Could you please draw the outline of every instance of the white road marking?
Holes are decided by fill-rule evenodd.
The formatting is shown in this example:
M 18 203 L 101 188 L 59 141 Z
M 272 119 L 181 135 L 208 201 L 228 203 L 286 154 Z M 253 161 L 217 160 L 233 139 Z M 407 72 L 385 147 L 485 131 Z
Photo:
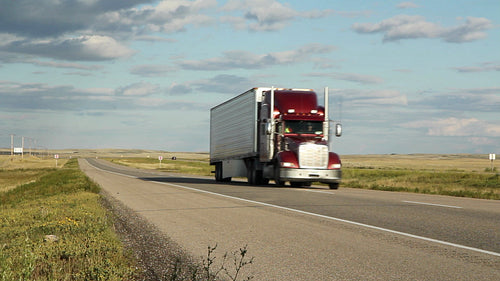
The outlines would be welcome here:
M 317 190 L 305 189 L 300 189 L 298 190 L 309 192 L 321 193 L 326 194 L 330 194 L 332 195 L 336 193 L 321 190 Z
M 467 246 L 430 238 L 384 228 L 366 224 L 334 217 L 304 211 L 257 201 L 236 197 L 218 193 L 198 189 L 181 185 L 156 181 L 150 181 L 160 184 L 167 185 L 198 192 L 222 197 L 260 205 L 280 209 L 303 214 L 321 218 L 345 223 L 367 228 L 404 236 L 416 239 L 453 247 L 491 255 L 500 257 L 500 253 Z M 89 163 L 88 164 L 99 170 L 118 175 L 139 179 L 139 177 L 109 171 L 98 168 Z
M 405 203 L 415 204 L 426 205 L 435 206 L 451 208 L 462 209 L 462 207 L 449 205 L 436 204 L 432 203 L 419 202 L 413 201 L 401 201 Z

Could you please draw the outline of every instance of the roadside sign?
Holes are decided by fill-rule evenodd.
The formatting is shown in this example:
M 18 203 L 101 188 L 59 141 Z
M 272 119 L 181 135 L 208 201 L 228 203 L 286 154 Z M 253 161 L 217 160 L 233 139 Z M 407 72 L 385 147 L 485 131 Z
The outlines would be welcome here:
M 59 159 L 59 154 L 55 154 L 54 157 L 55 159 Z
M 496 156 L 496 154 L 489 154 L 489 159 L 491 160 L 495 160 Z
M 163 156 L 159 156 L 158 158 L 161 162 L 163 160 Z

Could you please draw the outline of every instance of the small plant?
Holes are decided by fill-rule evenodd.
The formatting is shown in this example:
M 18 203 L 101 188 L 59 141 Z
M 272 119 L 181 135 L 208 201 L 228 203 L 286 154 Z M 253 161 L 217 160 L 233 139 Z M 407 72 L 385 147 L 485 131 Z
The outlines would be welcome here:
M 252 264 L 254 259 L 253 257 L 249 258 L 247 256 L 248 251 L 247 249 L 247 245 L 234 252 L 230 255 L 226 252 L 223 257 L 222 263 L 220 265 L 217 269 L 213 271 L 213 267 L 216 259 L 214 253 L 217 248 L 217 243 L 214 247 L 208 246 L 207 255 L 203 260 L 203 279 L 201 280 L 212 281 L 219 280 L 219 277 L 222 272 L 230 280 L 234 281 L 238 280 L 240 274 L 242 269 L 246 266 Z M 232 257 L 233 264 L 233 268 L 228 268 L 227 262 Z M 253 276 L 247 276 L 244 280 L 249 280 L 253 279 Z

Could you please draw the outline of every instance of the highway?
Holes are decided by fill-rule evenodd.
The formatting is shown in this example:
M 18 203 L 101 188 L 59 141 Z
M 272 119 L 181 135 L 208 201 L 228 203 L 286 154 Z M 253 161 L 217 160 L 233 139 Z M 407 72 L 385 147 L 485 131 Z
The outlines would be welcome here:
M 207 246 L 217 244 L 221 253 L 234 251 L 248 244 L 249 255 L 254 257 L 254 263 L 245 270 L 244 274 L 253 275 L 255 280 L 500 280 L 500 202 L 496 201 L 415 194 L 386 192 L 344 188 L 333 190 L 319 187 L 303 188 L 264 186 L 248 186 L 245 181 L 217 184 L 212 178 L 188 176 L 135 169 L 112 164 L 102 160 L 80 159 L 80 168 L 106 191 L 152 223 L 196 258 L 206 255 Z

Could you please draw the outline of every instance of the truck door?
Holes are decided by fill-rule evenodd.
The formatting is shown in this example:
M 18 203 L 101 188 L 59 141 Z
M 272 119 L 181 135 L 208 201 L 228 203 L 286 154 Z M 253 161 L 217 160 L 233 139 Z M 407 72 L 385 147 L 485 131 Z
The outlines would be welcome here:
M 259 123 L 259 140 L 260 162 L 267 162 L 271 161 L 273 157 L 274 135 L 275 128 L 269 118 L 270 114 L 270 108 L 269 104 L 262 103 L 260 114 Z

